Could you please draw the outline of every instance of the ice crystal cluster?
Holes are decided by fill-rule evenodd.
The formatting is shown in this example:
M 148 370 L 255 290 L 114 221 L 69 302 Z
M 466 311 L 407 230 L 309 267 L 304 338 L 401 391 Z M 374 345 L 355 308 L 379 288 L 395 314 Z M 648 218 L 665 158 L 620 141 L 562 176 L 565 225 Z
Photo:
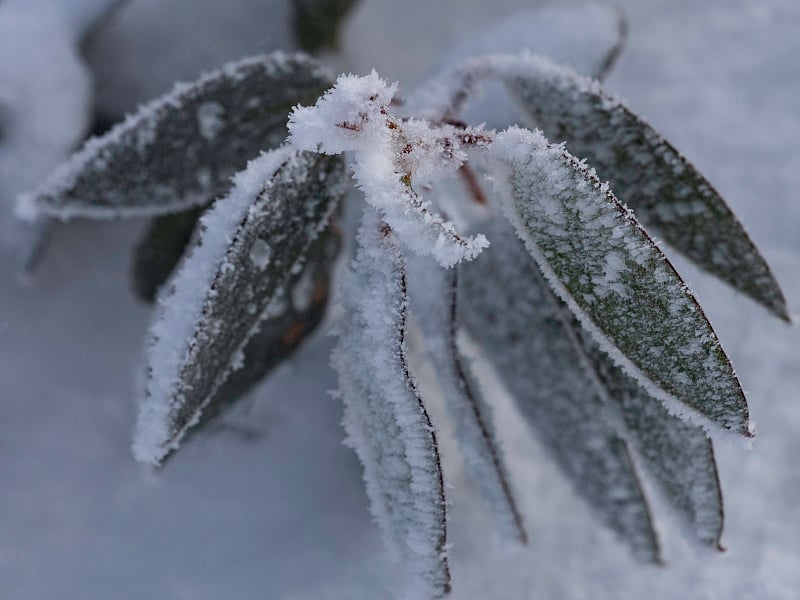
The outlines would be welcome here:
M 403 598 L 437 598 L 449 592 L 446 484 L 435 427 L 409 365 L 408 326 L 413 317 L 425 339 L 424 354 L 436 372 L 468 466 L 500 528 L 513 543 L 525 544 L 528 535 L 492 420 L 492 390 L 484 388 L 460 348 L 460 334 L 469 335 L 497 371 L 527 422 L 600 521 L 617 533 L 643 561 L 662 561 L 649 494 L 658 494 L 680 520 L 689 539 L 718 548 L 723 522 L 722 500 L 710 435 L 753 436 L 743 389 L 704 312 L 652 235 L 787 321 L 786 303 L 770 270 L 718 192 L 678 151 L 599 83 L 621 48 L 619 39 L 599 36 L 584 49 L 565 44 L 561 64 L 530 52 L 466 57 L 404 98 L 376 73 L 333 77 L 315 60 L 304 55 L 270 54 L 232 63 L 147 105 L 101 137 L 89 141 L 38 188 L 20 197 L 16 213 L 23 219 L 158 216 L 137 254 L 137 286 L 144 297 L 159 296 L 146 357 L 146 380 L 132 449 L 137 460 L 158 466 L 298 346 L 321 322 L 329 294 L 329 280 L 342 239 L 340 207 L 351 185 L 364 199 L 354 255 L 338 283 L 341 308 L 332 363 L 338 373 L 346 439 L 361 461 L 371 509 L 404 576 Z M 471 101 L 483 87 L 499 84 L 518 117 L 495 128 L 466 122 Z

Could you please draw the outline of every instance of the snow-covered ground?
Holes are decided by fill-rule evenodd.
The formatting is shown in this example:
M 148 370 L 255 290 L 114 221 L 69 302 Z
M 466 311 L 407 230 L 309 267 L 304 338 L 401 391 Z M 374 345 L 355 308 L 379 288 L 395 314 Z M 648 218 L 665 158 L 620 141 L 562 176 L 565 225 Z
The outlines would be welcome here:
M 369 515 L 359 464 L 351 450 L 342 445 L 341 408 L 327 393 L 336 383 L 327 361 L 334 339 L 320 334 L 253 395 L 252 405 L 230 418 L 231 426 L 192 440 L 159 475 L 135 463 L 129 452 L 144 335 L 151 312 L 129 293 L 130 250 L 142 223 L 80 223 L 61 228 L 34 282 L 18 286 L 12 256 L 0 257 L 0 560 L 0 597 L 12 599 L 362 599 L 387 597 L 396 583 L 392 566 L 383 559 L 379 530 Z M 800 423 L 800 329 L 785 326 L 743 297 L 678 260 L 679 266 L 702 301 L 746 388 L 758 434 L 751 452 L 720 442 L 717 451 L 727 512 L 723 555 L 694 549 L 660 520 L 667 567 L 643 567 L 633 561 L 625 548 L 597 524 L 502 397 L 497 397 L 499 428 L 530 537 L 528 548 L 510 550 L 496 535 L 475 490 L 464 476 L 461 460 L 444 421 L 454 598 L 794 599 L 800 586 L 800 474 L 797 469 Z M 717 187 L 739 215 L 773 267 L 795 313 L 800 310 L 800 109 L 800 3 L 791 0 L 629 0 L 622 3 L 630 20 L 630 43 L 606 83 L 684 152 Z M 280 3 L 132 0 L 116 27 L 125 37 L 117 46 L 120 69 L 106 66 L 99 84 L 108 108 L 142 100 L 168 86 L 169 62 L 183 79 L 221 59 L 276 48 L 282 38 L 263 6 Z M 348 27 L 344 54 L 336 64 L 360 72 L 375 67 L 384 77 L 400 79 L 405 90 L 436 62 L 435 56 L 480 27 L 531 5 L 520 0 L 460 0 L 385 2 L 364 0 Z M 115 72 L 132 86 L 147 79 L 147 50 L 159 57 L 157 76 L 132 93 L 113 88 Z M 264 31 L 243 16 L 245 5 L 258 8 Z M 187 23 L 179 40 L 169 34 L 181 22 Z

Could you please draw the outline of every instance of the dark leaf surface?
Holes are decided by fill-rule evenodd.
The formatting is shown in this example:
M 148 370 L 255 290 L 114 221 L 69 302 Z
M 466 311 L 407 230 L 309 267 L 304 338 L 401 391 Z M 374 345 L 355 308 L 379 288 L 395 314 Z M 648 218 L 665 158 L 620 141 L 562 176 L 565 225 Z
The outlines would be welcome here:
M 769 267 L 734 214 L 708 180 L 683 156 L 646 122 L 618 100 L 603 92 L 598 85 L 563 68 L 545 65 L 538 74 L 514 80 L 510 87 L 521 100 L 524 108 L 552 142 L 566 141 L 569 151 L 575 156 L 587 159 L 602 180 L 608 180 L 618 198 L 635 212 L 637 219 L 651 231 L 701 267 L 762 304 L 782 319 L 789 320 L 785 299 Z
M 729 361 L 700 306 L 675 270 L 626 208 L 598 180 L 592 171 L 559 146 L 550 145 L 541 134 L 514 128 L 498 135 L 491 149 L 494 155 L 510 167 L 510 173 L 498 168 L 497 181 L 510 177 L 509 187 L 503 190 L 505 211 L 548 282 L 619 365 L 674 411 L 684 413 L 707 426 L 750 436 L 746 400 Z
M 293 104 L 313 102 L 331 83 L 328 73 L 309 57 L 277 53 L 243 60 L 202 77 L 192 84 L 179 84 L 173 92 L 146 105 L 101 137 L 90 140 L 38 190 L 22 199 L 19 210 L 23 216 L 33 216 L 42 212 L 65 218 L 76 216 L 103 218 L 165 214 L 204 204 L 225 194 L 230 186 L 230 177 L 241 169 L 263 149 L 277 146 L 285 138 L 287 115 Z
M 325 227 L 343 192 L 343 162 L 341 158 L 297 152 L 282 147 L 251 163 L 246 171 L 238 176 L 233 190 L 202 219 L 198 245 L 172 281 L 171 291 L 164 298 L 161 314 L 152 331 L 153 340 L 149 355 L 147 398 L 142 404 L 134 450 L 140 460 L 157 463 L 177 446 L 186 429 L 196 423 L 205 407 L 231 371 L 243 361 L 242 350 L 267 309 L 272 310 L 290 277 L 302 269 L 302 260 L 310 245 Z

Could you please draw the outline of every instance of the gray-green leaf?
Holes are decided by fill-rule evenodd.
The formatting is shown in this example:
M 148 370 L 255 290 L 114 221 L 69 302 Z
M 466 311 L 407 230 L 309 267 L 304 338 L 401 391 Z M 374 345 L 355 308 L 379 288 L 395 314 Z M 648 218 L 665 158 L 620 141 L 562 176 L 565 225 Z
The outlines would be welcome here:
M 491 247 L 474 261 L 460 265 L 460 317 L 470 333 L 483 349 L 486 356 L 494 365 L 529 425 L 580 494 L 602 520 L 626 542 L 639 559 L 656 563 L 660 558 L 659 547 L 649 508 L 626 442 L 609 421 L 605 401 L 580 370 L 574 345 L 564 333 L 563 326 L 548 303 L 549 290 L 535 279 L 538 275 L 529 257 L 509 228 L 495 226 L 482 229 L 491 236 Z
M 514 497 L 501 449 L 496 440 L 491 408 L 482 395 L 480 386 L 471 375 L 469 360 L 457 349 L 457 269 L 445 270 L 429 257 L 412 255 L 408 260 L 409 290 L 412 311 L 424 336 L 426 354 L 434 370 L 453 422 L 455 431 L 469 473 L 475 483 L 479 485 L 500 529 L 510 537 L 514 537 L 523 544 L 527 544 L 527 533 Z
M 450 576 L 446 552 L 446 511 L 443 479 L 435 431 L 407 367 L 405 338 L 407 301 L 404 261 L 391 229 L 379 219 L 372 208 L 367 207 L 358 236 L 359 245 L 355 259 L 341 287 L 344 310 L 337 345 L 332 355 L 332 363 L 339 375 L 339 389 L 344 405 L 343 423 L 347 434 L 347 443 L 355 449 L 364 468 L 364 477 L 372 511 L 382 530 L 385 543 L 391 554 L 402 561 L 404 598 L 442 598 L 450 589 Z
M 597 83 L 537 57 L 530 60 L 539 63 L 538 69 L 531 67 L 525 77 L 511 78 L 509 87 L 519 98 L 523 107 L 552 142 L 566 141 L 569 151 L 576 156 L 587 159 L 603 180 L 608 179 L 617 197 L 635 212 L 637 219 L 650 230 L 701 267 L 762 304 L 783 320 L 790 320 L 783 294 L 769 267 L 736 217 L 716 190 L 694 166 L 648 124 L 617 99 L 603 92 Z
M 171 93 L 144 106 L 100 138 L 91 139 L 38 189 L 20 199 L 18 209 L 19 215 L 28 218 L 44 213 L 64 218 L 76 216 L 103 218 L 166 214 L 205 204 L 226 192 L 230 185 L 230 178 L 262 149 L 277 146 L 285 137 L 288 111 L 297 103 L 311 103 L 332 83 L 329 73 L 308 56 L 276 53 L 242 60 L 204 76 L 192 84 L 179 84 Z
M 670 409 L 695 418 L 705 425 L 749 435 L 748 410 L 743 392 L 730 363 L 699 304 L 668 261 L 631 214 L 596 177 L 594 172 L 559 146 L 552 145 L 539 133 L 513 127 L 497 136 L 489 151 L 499 160 L 494 178 L 503 191 L 503 208 L 551 286 L 616 361 L 653 394 L 666 402 Z
M 492 242 L 488 258 L 464 267 L 469 294 L 462 294 L 464 312 L 473 337 L 484 340 L 488 356 L 502 355 L 492 333 L 486 333 L 486 321 L 492 317 L 503 320 L 506 314 L 522 312 L 533 317 L 526 325 L 532 337 L 542 336 L 538 343 L 546 348 L 560 375 L 576 385 L 559 388 L 561 392 L 574 391 L 575 395 L 560 400 L 589 407 L 595 411 L 596 426 L 606 426 L 610 435 L 613 430 L 626 439 L 651 475 L 663 497 L 674 509 L 690 536 L 709 546 L 718 547 L 723 524 L 723 509 L 719 481 L 711 442 L 702 430 L 669 414 L 661 403 L 615 365 L 577 321 L 565 305 L 552 294 L 535 263 L 509 226 L 496 219 L 485 230 Z M 553 386 L 538 387 L 539 378 L 555 377 L 548 371 L 540 372 L 535 364 L 539 360 L 538 355 L 528 355 L 526 364 L 519 367 L 520 373 L 529 368 L 531 398 L 517 398 L 518 403 L 538 402 L 540 412 L 553 404 L 553 398 L 540 398 Z M 535 328 L 540 321 L 546 323 L 545 327 Z
M 273 303 L 291 276 L 302 268 L 302 260 L 310 245 L 326 225 L 343 192 L 344 167 L 341 157 L 302 153 L 284 146 L 251 162 L 245 171 L 237 175 L 233 189 L 202 219 L 199 243 L 171 282 L 171 292 L 164 297 L 161 314 L 151 330 L 152 340 L 148 356 L 147 396 L 140 408 L 134 451 L 139 460 L 156 464 L 177 447 L 186 430 L 197 422 L 203 410 L 228 375 L 243 359 L 242 350 Z

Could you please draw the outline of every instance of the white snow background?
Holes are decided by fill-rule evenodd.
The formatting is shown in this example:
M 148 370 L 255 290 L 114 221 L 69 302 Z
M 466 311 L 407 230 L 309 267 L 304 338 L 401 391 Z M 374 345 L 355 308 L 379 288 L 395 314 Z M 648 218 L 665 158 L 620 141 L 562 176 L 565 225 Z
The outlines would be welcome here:
M 337 385 L 327 362 L 334 339 L 320 334 L 253 394 L 253 403 L 229 419 L 234 426 L 194 438 L 159 475 L 134 462 L 130 446 L 149 309 L 134 301 L 129 284 L 130 251 L 143 223 L 77 222 L 61 228 L 33 283 L 17 285 L 13 256 L 0 256 L 0 597 L 12 599 L 383 599 L 397 583 L 392 565 L 384 561 L 379 531 L 369 515 L 360 467 L 352 451 L 342 444 L 341 408 L 326 392 Z M 433 416 L 443 426 L 454 598 L 542 599 L 795 599 L 800 591 L 800 406 L 800 329 L 787 327 L 751 302 L 678 259 L 678 266 L 698 295 L 740 374 L 758 431 L 753 450 L 717 443 L 726 511 L 725 554 L 695 550 L 660 520 L 667 567 L 642 567 L 591 516 L 501 396 L 494 413 L 531 541 L 528 548 L 507 550 L 468 480 L 439 405 L 431 401 Z M 630 42 L 606 83 L 689 157 L 728 200 L 775 270 L 794 311 L 800 311 L 800 103 L 800 4 L 795 0 L 628 0 L 621 2 L 630 20 Z M 190 79 L 226 60 L 287 45 L 284 1 L 133 0 L 95 44 L 99 105 L 126 110 L 168 88 L 174 78 Z M 521 0 L 363 1 L 346 30 L 344 53 L 335 66 L 364 74 L 372 68 L 407 92 L 454 43 L 530 4 Z

